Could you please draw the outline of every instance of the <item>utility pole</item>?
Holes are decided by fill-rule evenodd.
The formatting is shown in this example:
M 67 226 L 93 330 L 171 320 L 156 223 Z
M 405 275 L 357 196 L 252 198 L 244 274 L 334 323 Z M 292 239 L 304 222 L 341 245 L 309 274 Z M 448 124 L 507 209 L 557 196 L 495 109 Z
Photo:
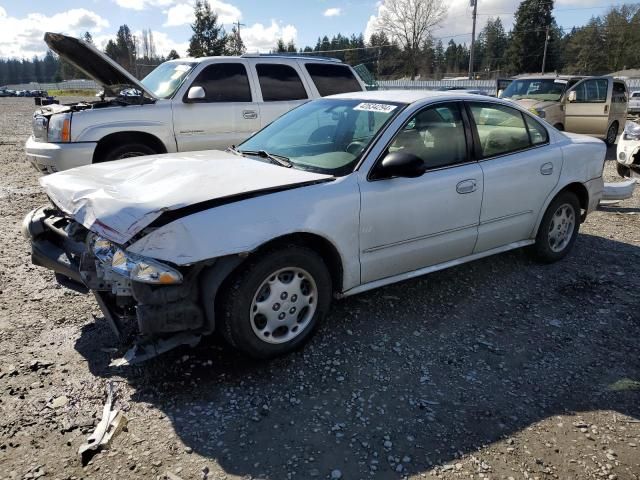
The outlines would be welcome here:
M 549 26 L 546 27 L 545 38 L 544 49 L 542 65 L 542 72 L 540 73 L 544 74 L 545 72 L 547 49 L 549 37 Z
M 476 24 L 477 10 L 477 4 L 478 0 L 470 0 L 470 6 L 473 6 L 473 10 L 472 19 L 473 19 L 472 34 L 470 51 L 469 68 L 469 79 L 472 80 L 473 78 L 474 55 L 475 37 Z

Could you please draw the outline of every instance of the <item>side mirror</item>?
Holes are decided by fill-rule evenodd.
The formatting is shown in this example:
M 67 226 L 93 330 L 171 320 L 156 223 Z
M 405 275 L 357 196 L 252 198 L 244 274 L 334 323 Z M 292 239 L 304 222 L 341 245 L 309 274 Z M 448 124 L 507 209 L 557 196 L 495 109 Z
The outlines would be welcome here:
M 504 91 L 505 90 L 502 89 L 498 90 L 497 94 L 497 98 L 502 98 L 502 96 Z
M 399 151 L 387 153 L 379 165 L 375 174 L 376 179 L 397 177 L 414 178 L 421 176 L 426 170 L 424 161 L 413 154 Z
M 573 90 L 569 92 L 568 96 L 568 100 L 571 104 L 571 102 L 576 102 L 577 98 L 577 92 L 574 90 Z
M 193 86 L 188 90 L 187 99 L 191 101 L 196 101 L 205 99 L 206 95 L 204 89 L 200 86 Z

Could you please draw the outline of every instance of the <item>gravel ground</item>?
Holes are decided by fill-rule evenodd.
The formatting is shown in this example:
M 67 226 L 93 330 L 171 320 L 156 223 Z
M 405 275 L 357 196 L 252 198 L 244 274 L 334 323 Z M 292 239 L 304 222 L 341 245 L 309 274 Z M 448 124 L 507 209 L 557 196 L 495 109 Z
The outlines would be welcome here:
M 583 226 L 572 255 L 560 263 L 544 266 L 532 262 L 521 250 L 500 255 L 333 303 L 332 312 L 308 346 L 295 354 L 267 363 L 250 362 L 215 340 L 169 353 L 142 366 L 118 371 L 106 365 L 121 350 L 92 299 L 58 287 L 49 271 L 31 265 L 28 245 L 19 232 L 21 220 L 30 209 L 46 202 L 35 171 L 24 162 L 23 145 L 29 133 L 33 100 L 0 98 L 0 479 L 155 479 L 170 472 L 183 479 L 255 478 L 286 479 L 340 478 L 631 479 L 640 479 L 640 296 L 640 188 L 632 199 L 592 214 Z M 130 424 L 111 445 L 83 467 L 76 451 L 100 419 L 108 381 L 114 384 L 117 406 L 124 410 Z M 606 178 L 616 178 L 614 162 L 606 162 Z

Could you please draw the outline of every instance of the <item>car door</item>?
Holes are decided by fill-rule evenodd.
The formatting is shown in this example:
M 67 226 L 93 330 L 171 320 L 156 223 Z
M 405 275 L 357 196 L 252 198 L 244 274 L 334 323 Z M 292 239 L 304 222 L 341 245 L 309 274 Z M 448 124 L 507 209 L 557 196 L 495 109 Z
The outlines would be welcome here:
M 447 102 L 426 107 L 415 114 L 397 133 L 367 177 L 361 180 L 361 216 L 360 241 L 362 282 L 365 283 L 444 262 L 471 254 L 476 241 L 483 189 L 482 171 L 476 162 L 472 160 L 468 146 L 470 142 L 469 130 L 465 128 L 465 118 L 459 102 Z M 380 161 L 385 155 L 394 152 L 414 154 L 425 162 L 425 172 L 417 178 L 377 178 L 376 170 L 380 168 Z
M 260 114 L 260 127 L 264 127 L 280 116 L 292 109 L 308 101 L 310 95 L 302 80 L 296 65 L 291 65 L 265 60 L 252 65 L 253 72 L 257 79 L 259 87 L 258 98 Z
M 612 85 L 611 79 L 605 78 L 590 78 L 578 82 L 570 91 L 575 91 L 575 97 L 572 101 L 572 96 L 569 92 L 568 100 L 565 105 L 565 130 L 570 132 L 579 133 L 597 136 L 605 136 L 609 125 L 609 119 L 611 104 L 610 104 Z
M 550 145 L 547 129 L 531 116 L 511 107 L 491 102 L 468 102 L 468 109 L 473 127 L 476 153 L 484 177 L 484 191 L 475 254 L 531 238 L 539 214 L 547 198 L 558 182 L 562 166 L 562 154 L 559 148 Z
M 238 144 L 260 128 L 259 108 L 252 91 L 252 85 L 245 62 L 241 60 L 227 60 L 206 65 L 197 75 L 194 80 L 175 97 L 172 103 L 174 130 L 178 151 L 188 151 L 212 149 L 223 149 L 234 144 Z M 200 87 L 204 89 L 205 97 L 200 99 L 188 99 L 188 92 L 191 87 Z

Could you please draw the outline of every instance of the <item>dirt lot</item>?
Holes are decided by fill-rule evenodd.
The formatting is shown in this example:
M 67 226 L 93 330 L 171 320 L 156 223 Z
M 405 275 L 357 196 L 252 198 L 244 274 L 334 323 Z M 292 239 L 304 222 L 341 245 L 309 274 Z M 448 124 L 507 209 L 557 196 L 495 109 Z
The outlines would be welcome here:
M 119 370 L 107 367 L 118 346 L 92 298 L 60 288 L 48 271 L 30 265 L 29 246 L 20 233 L 20 221 L 29 210 L 47 201 L 38 186 L 38 175 L 24 162 L 23 145 L 29 133 L 33 99 L 0 99 L 0 479 L 156 479 L 171 471 L 183 479 L 261 478 L 280 479 L 345 478 L 639 479 L 640 467 L 640 188 L 632 199 L 594 213 L 583 226 L 573 252 L 565 261 L 549 266 L 538 265 L 518 250 L 334 303 L 332 313 L 306 349 L 270 363 L 252 363 L 215 341 L 171 352 L 141 367 Z M 116 437 L 110 450 L 98 454 L 83 468 L 76 451 L 100 419 L 107 383 L 112 381 L 119 408 L 125 409 L 129 428 Z M 607 162 L 606 178 L 615 179 L 614 162 Z

